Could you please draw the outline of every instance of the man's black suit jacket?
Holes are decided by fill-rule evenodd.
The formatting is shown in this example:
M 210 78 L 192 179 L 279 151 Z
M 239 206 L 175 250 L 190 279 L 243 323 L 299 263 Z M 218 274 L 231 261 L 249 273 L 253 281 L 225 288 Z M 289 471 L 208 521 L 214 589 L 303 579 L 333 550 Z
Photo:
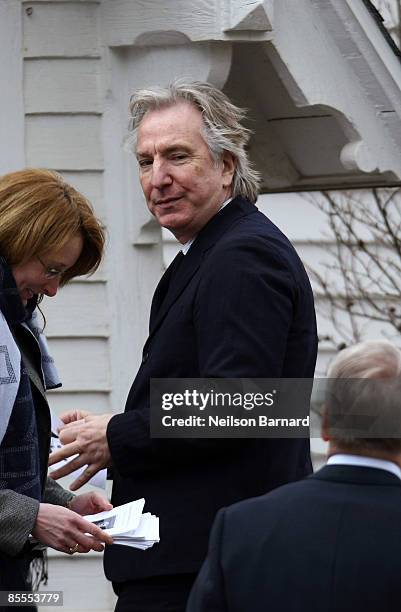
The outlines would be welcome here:
M 199 234 L 177 269 L 168 287 L 169 268 L 157 288 L 152 306 L 149 337 L 144 346 L 142 363 L 128 396 L 125 413 L 113 417 L 109 423 L 107 435 L 114 466 L 113 504 L 118 505 L 143 496 L 146 501 L 145 509 L 160 517 L 160 543 L 145 552 L 118 546 L 107 547 L 105 558 L 105 569 L 108 579 L 118 582 L 154 575 L 197 572 L 206 553 L 210 528 L 218 509 L 241 499 L 261 494 L 281 484 L 302 478 L 311 471 L 308 441 L 299 439 L 285 440 L 156 440 L 149 437 L 149 384 L 151 378 L 244 377 L 313 377 L 317 350 L 316 326 L 312 292 L 303 266 L 290 242 L 252 203 L 237 197 L 210 220 Z
M 400 611 L 401 593 L 401 480 L 387 471 L 373 468 L 335 465 L 327 466 L 303 481 L 286 485 L 264 496 L 238 503 L 219 512 L 213 527 L 208 555 L 195 583 L 188 603 L 187 612 L 377 612 Z

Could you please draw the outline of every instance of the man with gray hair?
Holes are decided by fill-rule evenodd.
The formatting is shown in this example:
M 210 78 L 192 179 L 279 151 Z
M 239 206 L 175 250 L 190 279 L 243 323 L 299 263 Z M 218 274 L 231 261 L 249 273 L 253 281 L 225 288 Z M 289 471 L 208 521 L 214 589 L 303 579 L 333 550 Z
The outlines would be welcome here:
M 264 496 L 239 503 L 220 511 L 213 526 L 208 555 L 190 596 L 187 612 L 238 612 L 244 610 L 278 612 L 293 610 L 348 612 L 370 612 L 399 610 L 401 598 L 401 403 L 401 351 L 388 341 L 361 343 L 339 352 L 328 371 L 329 381 L 321 436 L 329 443 L 327 466 L 305 480 L 283 486 Z
M 137 157 L 140 180 L 148 208 L 161 226 L 168 228 L 182 245 L 181 251 L 165 273 L 156 290 L 151 307 L 149 336 L 144 346 L 142 363 L 130 391 L 124 414 L 87 417 L 77 421 L 77 413 L 63 417 L 69 424 L 60 435 L 67 447 L 54 456 L 53 462 L 69 454 L 80 453 L 73 466 L 89 465 L 77 486 L 102 467 L 113 464 L 113 505 L 118 505 L 143 496 L 149 509 L 161 517 L 161 542 L 145 553 L 126 547 L 112 546 L 105 553 L 105 571 L 119 595 L 117 610 L 183 611 L 189 591 L 206 551 L 208 534 L 215 514 L 221 507 L 305 476 L 311 469 L 308 440 L 302 439 L 263 440 L 237 439 L 189 439 L 165 440 L 151 439 L 149 429 L 149 387 L 151 378 L 313 378 L 317 344 L 315 315 L 311 288 L 301 261 L 285 236 L 256 207 L 259 178 L 245 153 L 250 133 L 241 123 L 244 115 L 222 92 L 206 82 L 176 82 L 167 87 L 136 91 L 130 102 L 132 124 L 128 142 Z M 68 467 L 58 471 L 58 477 L 68 472 Z

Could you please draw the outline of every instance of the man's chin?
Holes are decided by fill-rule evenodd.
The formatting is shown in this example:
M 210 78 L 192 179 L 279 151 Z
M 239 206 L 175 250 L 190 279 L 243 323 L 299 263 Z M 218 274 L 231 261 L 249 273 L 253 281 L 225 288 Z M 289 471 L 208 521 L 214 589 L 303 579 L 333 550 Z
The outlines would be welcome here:
M 174 233 L 177 229 L 179 231 L 180 228 L 185 227 L 185 223 L 181 217 L 175 213 L 166 213 L 168 212 L 156 215 L 156 218 L 160 226 L 169 230 Z

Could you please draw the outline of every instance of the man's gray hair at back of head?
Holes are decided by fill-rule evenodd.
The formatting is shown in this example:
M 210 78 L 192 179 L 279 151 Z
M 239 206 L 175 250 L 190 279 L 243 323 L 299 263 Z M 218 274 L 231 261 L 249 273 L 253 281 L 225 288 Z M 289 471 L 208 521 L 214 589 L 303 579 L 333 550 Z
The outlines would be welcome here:
M 328 393 L 326 399 L 326 411 L 328 430 L 331 439 L 335 440 L 345 449 L 359 452 L 372 450 L 394 452 L 401 452 L 401 351 L 390 342 L 383 340 L 362 342 L 343 350 L 335 357 L 328 370 Z
M 204 124 L 203 136 L 208 146 L 213 159 L 218 162 L 223 152 L 227 151 L 232 154 L 236 161 L 236 165 L 232 187 L 232 196 L 240 195 L 247 198 L 252 202 L 256 202 L 260 178 L 259 173 L 251 166 L 245 147 L 249 140 L 251 132 L 240 123 L 245 118 L 246 111 L 231 103 L 227 96 L 211 84 L 197 81 L 187 82 L 177 80 L 164 87 L 155 87 L 137 90 L 131 97 L 129 107 L 131 115 L 131 119 L 129 128 L 130 132 L 125 142 L 127 148 L 135 152 L 137 140 L 137 132 L 140 124 L 147 112 L 171 106 L 184 101 L 191 103 L 201 112 Z
M 365 341 L 340 351 L 329 366 L 328 373 L 328 378 L 395 378 L 401 375 L 401 351 L 390 342 L 385 340 L 381 341 Z

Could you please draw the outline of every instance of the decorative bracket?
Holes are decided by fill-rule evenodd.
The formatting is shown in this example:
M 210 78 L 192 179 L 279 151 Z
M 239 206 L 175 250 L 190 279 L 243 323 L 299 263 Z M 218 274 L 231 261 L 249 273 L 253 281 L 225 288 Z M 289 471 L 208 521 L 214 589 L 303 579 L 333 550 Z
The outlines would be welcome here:
M 225 28 L 225 32 L 236 31 L 272 31 L 272 17 L 273 9 L 272 2 L 263 1 L 237 0 L 228 2 L 229 22 L 229 26 Z

